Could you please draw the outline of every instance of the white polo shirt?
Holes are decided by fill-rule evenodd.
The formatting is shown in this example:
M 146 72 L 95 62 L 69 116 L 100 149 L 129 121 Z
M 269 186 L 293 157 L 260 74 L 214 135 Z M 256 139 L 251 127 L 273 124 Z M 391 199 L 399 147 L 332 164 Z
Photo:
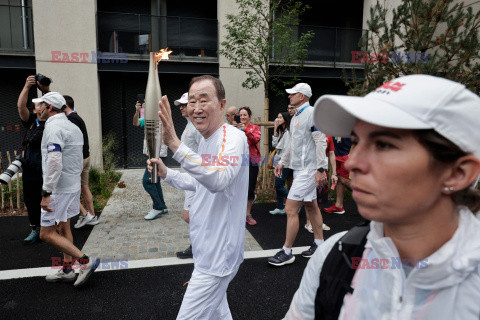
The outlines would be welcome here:
M 60 176 L 53 190 L 54 194 L 63 193 L 75 193 L 80 191 L 81 187 L 81 180 L 80 176 L 83 169 L 83 135 L 80 129 L 66 117 L 65 113 L 60 113 L 51 117 L 46 121 L 41 146 L 43 174 L 44 184 L 48 182 L 52 178 L 46 176 L 47 172 L 47 161 L 50 153 L 58 151 L 62 153 L 62 168 Z
M 237 270 L 243 259 L 245 232 L 245 215 L 247 203 L 249 172 L 249 150 L 246 136 L 243 132 L 228 124 L 224 124 L 207 139 L 201 138 L 197 154 L 182 143 L 172 158 L 179 162 L 186 172 L 182 173 L 169 169 L 165 181 L 175 187 L 184 190 L 196 191 L 190 209 L 190 235 L 193 252 L 195 269 L 204 273 L 217 276 L 226 276 Z

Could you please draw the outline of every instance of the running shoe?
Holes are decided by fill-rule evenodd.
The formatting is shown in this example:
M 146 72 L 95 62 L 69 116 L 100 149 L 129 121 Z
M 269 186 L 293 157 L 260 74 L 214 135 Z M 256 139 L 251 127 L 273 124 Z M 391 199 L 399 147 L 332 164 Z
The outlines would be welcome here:
M 326 208 L 323 210 L 327 213 L 329 213 L 344 214 L 345 212 L 344 207 L 337 207 L 334 205 L 330 206 L 332 207 Z
M 301 255 L 306 258 L 309 258 L 314 254 L 318 247 L 318 245 L 314 242 L 310 247 L 308 250 L 302 252 Z
M 143 218 L 146 220 L 153 220 L 157 218 L 162 214 L 164 214 L 168 213 L 168 209 L 158 210 L 153 209 L 148 212 L 148 214 Z
M 65 273 L 63 269 L 64 268 L 60 269 L 55 274 L 51 275 L 47 275 L 46 278 L 45 278 L 47 282 L 71 282 L 75 281 L 76 277 L 74 270 L 69 271 L 71 272 Z
M 86 264 L 81 265 L 79 269 L 79 273 L 77 279 L 74 284 L 75 287 L 79 287 L 84 285 L 88 279 L 98 267 L 98 266 L 100 262 L 100 258 L 96 258 L 94 259 L 90 259 L 90 261 Z
M 32 244 L 39 240 L 40 231 L 39 228 L 34 228 L 36 229 L 32 229 L 31 233 L 24 239 L 24 244 Z
M 99 223 L 98 218 L 96 215 L 93 219 L 88 222 L 87 221 L 87 225 L 97 225 Z
M 273 215 L 280 214 L 285 214 L 285 210 L 283 209 L 279 209 L 277 208 L 271 211 L 268 212 Z
M 250 215 L 251 216 L 247 216 L 246 219 L 246 223 L 247 223 L 252 226 L 256 225 L 257 223 L 255 219 Z
M 288 255 L 283 249 L 278 252 L 274 256 L 267 259 L 267 262 L 275 266 L 282 266 L 284 265 L 293 263 L 295 260 L 295 256 L 292 254 Z
M 314 233 L 313 230 L 313 229 L 312 225 L 307 225 L 307 223 L 304 227 L 308 232 L 313 233 Z
M 188 248 L 182 251 L 176 252 L 176 256 L 180 259 L 184 259 L 193 258 L 192 246 L 190 245 Z
M 77 222 L 74 226 L 74 228 L 78 229 L 84 226 L 95 218 L 97 217 L 93 215 L 92 215 L 88 213 L 84 216 L 80 215 Z

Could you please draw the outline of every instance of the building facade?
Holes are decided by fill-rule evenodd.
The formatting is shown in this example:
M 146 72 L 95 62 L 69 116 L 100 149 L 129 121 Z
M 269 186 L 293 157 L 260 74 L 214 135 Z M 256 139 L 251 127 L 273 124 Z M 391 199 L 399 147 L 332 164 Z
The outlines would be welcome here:
M 13 151 L 21 144 L 24 132 L 17 113 L 16 101 L 28 75 L 40 73 L 52 78 L 51 90 L 72 96 L 77 110 L 86 123 L 89 134 L 92 163 L 98 167 L 102 167 L 102 139 L 108 135 L 116 141 L 117 166 L 126 168 L 145 166 L 145 159 L 142 153 L 143 130 L 131 125 L 138 94 L 145 92 L 148 68 L 148 53 L 168 46 L 173 52 L 170 60 L 159 62 L 159 76 L 162 93 L 167 95 L 171 103 L 187 90 L 190 78 L 203 74 L 218 76 L 226 87 L 227 106 L 250 106 L 254 118 L 263 118 L 264 112 L 263 88 L 248 90 L 241 87 L 246 71 L 232 68 L 226 59 L 217 55 L 217 50 L 225 35 L 226 14 L 236 12 L 235 0 L 188 2 L 168 0 L 115 1 L 97 0 L 0 0 L 0 101 L 2 112 L 0 119 L 0 152 Z M 348 90 L 341 79 L 342 69 L 351 63 L 351 51 L 359 50 L 358 45 L 368 13 L 369 1 L 315 1 L 303 1 L 311 7 L 303 17 L 299 30 L 313 30 L 316 34 L 309 47 L 308 57 L 301 80 L 310 84 L 313 90 L 312 102 L 325 93 L 343 94 Z M 271 92 L 269 120 L 273 120 L 279 112 L 287 111 L 288 95 Z M 187 123 L 174 107 L 173 114 L 179 136 Z M 166 164 L 177 165 L 170 153 Z M 39 93 L 32 89 L 30 95 L 35 98 Z

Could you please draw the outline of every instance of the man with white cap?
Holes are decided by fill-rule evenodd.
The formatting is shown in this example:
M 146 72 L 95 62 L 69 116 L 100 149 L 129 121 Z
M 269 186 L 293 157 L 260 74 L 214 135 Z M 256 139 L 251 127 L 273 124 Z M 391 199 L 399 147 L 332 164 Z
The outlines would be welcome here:
M 285 209 L 287 216 L 286 238 L 283 248 L 275 256 L 268 258 L 267 262 L 278 267 L 295 262 L 295 258 L 292 253 L 292 249 L 299 227 L 299 220 L 298 213 L 303 202 L 305 207 L 307 218 L 311 221 L 314 233 L 314 241 L 309 250 L 302 252 L 302 256 L 309 258 L 323 241 L 323 220 L 316 199 L 317 195 L 316 188 L 318 184 L 327 184 L 326 170 L 329 168 L 326 156 L 326 135 L 315 128 L 313 122 L 313 107 L 308 103 L 312 93 L 310 86 L 306 83 L 299 83 L 292 88 L 286 90 L 289 95 L 290 105 L 295 107 L 296 111 L 291 120 L 290 129 L 291 138 L 282 158 L 275 168 L 275 175 L 279 178 L 285 165 L 293 170 L 293 182 L 287 197 Z
M 79 128 L 68 120 L 64 112 L 66 102 L 63 96 L 57 92 L 50 92 L 39 98 L 31 101 L 44 105 L 41 116 L 46 120 L 41 146 L 43 175 L 43 180 L 41 208 L 41 223 L 40 238 L 63 252 L 64 256 L 63 266 L 56 274 L 45 277 L 48 282 L 74 282 L 75 287 L 82 286 L 98 266 L 100 258 L 91 259 L 83 253 L 74 245 L 70 225 L 70 219 L 79 213 L 81 182 L 80 176 L 83 169 L 83 135 Z M 80 269 L 78 277 L 75 282 L 75 273 L 72 267 L 73 259 L 78 260 L 80 264 Z
M 174 101 L 175 106 L 179 106 L 182 116 L 186 118 L 187 124 L 181 136 L 181 142 L 183 143 L 194 152 L 197 153 L 198 151 L 198 147 L 202 137 L 201 135 L 192 123 L 187 113 L 188 96 L 188 92 L 185 92 L 180 99 Z M 183 218 L 185 222 L 189 223 L 189 212 L 192 201 L 195 194 L 195 191 L 184 190 L 185 194 L 185 198 L 183 210 Z M 183 251 L 176 252 L 177 257 L 181 259 L 193 258 L 192 247 L 191 245 Z M 185 172 L 183 169 L 180 171 Z
M 352 194 L 360 213 L 369 223 L 332 236 L 316 252 L 307 265 L 299 288 L 284 319 L 480 319 L 480 313 L 480 268 L 480 239 L 478 235 L 480 224 L 474 214 L 480 209 L 480 192 L 470 187 L 480 173 L 480 98 L 460 83 L 434 76 L 415 74 L 400 77 L 387 82 L 364 97 L 324 95 L 315 103 L 314 122 L 328 134 L 344 137 L 351 136 L 353 148 L 345 166 L 351 172 Z

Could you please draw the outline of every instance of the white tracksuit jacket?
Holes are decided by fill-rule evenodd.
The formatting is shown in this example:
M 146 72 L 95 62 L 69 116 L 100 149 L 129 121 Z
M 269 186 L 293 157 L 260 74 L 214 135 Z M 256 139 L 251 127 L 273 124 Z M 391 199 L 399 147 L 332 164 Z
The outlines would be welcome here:
M 466 208 L 459 205 L 459 226 L 452 238 L 439 249 L 420 264 L 421 268 L 416 268 L 410 271 L 406 277 L 406 271 L 391 264 L 386 268 L 358 269 L 352 281 L 354 293 L 345 296 L 339 319 L 374 319 L 378 320 L 437 319 L 461 320 L 480 319 L 480 221 Z M 295 295 L 285 319 L 314 319 L 314 301 L 319 283 L 319 276 L 324 260 L 334 244 L 346 232 L 342 232 L 331 237 L 314 253 L 305 270 L 300 286 Z M 400 256 L 391 238 L 383 237 L 383 223 L 371 222 L 371 230 L 367 237 L 367 243 L 362 258 L 366 258 L 370 261 L 375 258 L 392 260 Z

